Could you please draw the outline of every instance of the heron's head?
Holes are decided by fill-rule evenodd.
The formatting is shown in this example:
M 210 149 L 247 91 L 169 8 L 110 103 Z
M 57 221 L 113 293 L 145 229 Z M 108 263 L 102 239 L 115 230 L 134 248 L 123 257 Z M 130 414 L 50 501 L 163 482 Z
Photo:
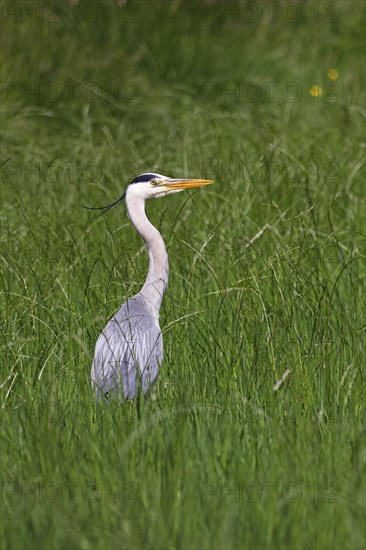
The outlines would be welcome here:
M 152 198 L 158 198 L 170 194 L 179 192 L 189 188 L 204 186 L 214 183 L 212 180 L 198 179 L 173 179 L 163 175 L 154 173 L 147 173 L 139 176 L 130 183 L 125 194 L 129 194 L 132 197 L 141 198 L 145 200 Z
M 212 180 L 198 179 L 173 179 L 163 175 L 155 173 L 144 173 L 135 178 L 128 186 L 126 191 L 118 200 L 107 206 L 99 208 L 97 209 L 104 210 L 100 213 L 103 214 L 126 197 L 127 199 L 146 200 L 152 198 L 158 198 L 170 194 L 179 192 L 187 189 L 204 186 L 214 183 Z

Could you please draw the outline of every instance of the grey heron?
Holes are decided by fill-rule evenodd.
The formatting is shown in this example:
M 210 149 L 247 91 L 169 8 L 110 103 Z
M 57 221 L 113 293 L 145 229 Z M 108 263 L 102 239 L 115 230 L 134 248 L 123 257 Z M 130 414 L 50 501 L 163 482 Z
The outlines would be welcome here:
M 129 218 L 145 243 L 149 258 L 148 274 L 144 284 L 140 291 L 125 302 L 104 328 L 96 343 L 91 372 L 91 381 L 98 401 L 104 398 L 132 399 L 141 383 L 143 394 L 147 392 L 156 379 L 163 357 L 163 347 L 162 334 L 159 323 L 159 312 L 168 283 L 168 257 L 164 241 L 161 234 L 148 219 L 145 212 L 145 203 L 147 199 L 161 197 L 187 189 L 213 184 L 213 180 L 197 179 L 173 179 L 156 173 L 146 173 L 137 177 L 129 184 L 125 193 L 117 200 L 111 204 L 101 208 L 103 214 L 125 198 Z

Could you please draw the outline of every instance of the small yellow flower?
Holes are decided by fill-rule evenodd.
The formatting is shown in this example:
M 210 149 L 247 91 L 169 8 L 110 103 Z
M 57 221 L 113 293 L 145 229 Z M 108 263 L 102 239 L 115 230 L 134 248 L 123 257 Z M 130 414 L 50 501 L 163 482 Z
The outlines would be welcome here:
M 316 84 L 312 86 L 309 91 L 310 95 L 314 97 L 318 97 L 322 95 L 323 93 L 323 88 L 318 84 Z
M 338 79 L 339 75 L 339 72 L 335 69 L 330 69 L 327 74 L 327 75 L 330 80 L 334 80 Z

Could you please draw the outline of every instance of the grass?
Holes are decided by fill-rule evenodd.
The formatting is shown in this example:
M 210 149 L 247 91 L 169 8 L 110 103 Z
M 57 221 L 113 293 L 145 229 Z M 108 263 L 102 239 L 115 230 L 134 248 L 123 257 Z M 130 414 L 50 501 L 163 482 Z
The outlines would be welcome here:
M 2 508 L 1 535 L 3 548 L 155 548 L 362 549 L 365 541 L 365 304 L 364 83 L 362 73 L 362 12 L 359 2 L 301 3 L 298 17 L 282 2 L 274 22 L 263 14 L 251 23 L 245 2 L 238 16 L 221 10 L 232 5 L 196 2 L 136 2 L 116 7 L 101 1 L 95 17 L 78 5 L 57 10 L 39 1 L 33 15 L 24 10 L 31 3 L 16 4 L 16 15 L 8 14 L 2 39 L 2 285 L 1 304 Z M 127 183 L 139 173 L 154 170 L 174 176 L 213 177 L 217 183 L 209 188 L 149 203 L 147 212 L 166 240 L 170 262 L 170 282 L 161 313 L 166 357 L 154 393 L 141 400 L 139 416 L 135 402 L 96 407 L 88 378 L 96 336 L 125 299 L 140 289 L 148 267 L 143 244 L 129 223 L 124 205 L 98 219 L 81 205 L 104 205 L 121 195 Z M 319 83 L 324 94 L 313 98 L 308 90 Z M 331 67 L 341 74 L 335 82 L 326 77 Z

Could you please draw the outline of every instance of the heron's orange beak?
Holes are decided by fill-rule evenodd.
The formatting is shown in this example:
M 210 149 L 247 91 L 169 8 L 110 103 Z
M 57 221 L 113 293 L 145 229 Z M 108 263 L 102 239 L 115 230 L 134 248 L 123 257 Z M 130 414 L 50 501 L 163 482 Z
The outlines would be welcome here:
M 209 185 L 214 183 L 214 180 L 196 179 L 169 179 L 161 182 L 161 186 L 166 187 L 170 189 L 185 189 Z

